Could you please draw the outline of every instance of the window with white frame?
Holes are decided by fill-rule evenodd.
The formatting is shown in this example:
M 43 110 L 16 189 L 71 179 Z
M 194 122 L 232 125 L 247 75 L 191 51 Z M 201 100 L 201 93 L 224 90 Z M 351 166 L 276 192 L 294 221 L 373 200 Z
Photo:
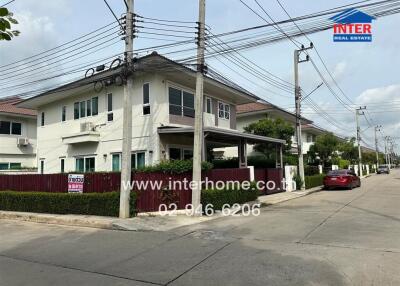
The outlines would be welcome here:
M 64 122 L 66 121 L 66 106 L 62 106 L 62 110 L 61 114 L 62 112 L 61 117 L 61 121 Z
M 131 169 L 136 169 L 141 168 L 145 166 L 145 152 L 135 152 L 131 154 Z
M 76 168 L 75 167 L 76 172 L 95 172 L 95 157 L 91 156 L 89 157 L 80 157 L 76 158 L 75 164 Z
M 112 93 L 108 93 L 107 96 L 107 121 L 113 121 L 113 97 Z
M 6 162 L 2 162 L 1 164 L 0 162 L 0 170 L 12 170 L 21 169 L 21 163 Z
M 139 152 L 135 152 L 131 153 L 131 169 L 136 169 L 141 168 L 145 166 L 145 154 L 144 150 Z M 115 153 L 113 154 L 112 155 L 112 171 L 117 172 L 117 171 L 121 171 L 121 167 L 122 163 L 121 153 Z
M 121 170 L 121 154 L 117 153 L 116 154 L 112 154 L 112 170 L 113 172 L 117 172 Z
M 144 85 L 143 83 L 143 115 L 149 115 L 151 111 L 150 108 L 150 87 L 149 83 L 145 83 Z
M 193 150 L 190 148 L 174 147 L 170 147 L 169 150 L 169 159 L 172 160 L 189 160 L 193 158 Z
M 60 161 L 60 172 L 63 173 L 65 172 L 65 158 L 61 158 Z
M 44 126 L 45 124 L 45 113 L 43 112 L 41 112 L 41 126 Z
M 194 94 L 183 90 L 171 87 L 169 87 L 169 113 L 175 115 L 190 117 L 194 117 L 195 113 L 194 108 Z
M 229 120 L 230 118 L 230 105 L 226 103 L 222 102 L 219 102 L 218 105 L 218 117 L 222 119 L 226 119 Z
M 4 121 L 0 121 L 0 134 L 7 135 L 21 135 L 22 133 L 22 124 L 17 122 Z
M 206 104 L 205 111 L 206 113 L 210 113 L 211 115 L 212 111 L 212 102 L 211 98 L 207 97 L 206 98 Z
M 92 98 L 84 101 L 76 102 L 74 104 L 74 118 L 75 120 L 81 118 L 87 117 L 94 116 L 98 115 L 98 97 L 94 97 Z

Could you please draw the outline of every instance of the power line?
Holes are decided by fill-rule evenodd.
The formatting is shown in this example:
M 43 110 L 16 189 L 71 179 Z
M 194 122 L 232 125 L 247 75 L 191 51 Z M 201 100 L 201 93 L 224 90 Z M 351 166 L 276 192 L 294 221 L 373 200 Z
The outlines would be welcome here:
M 16 0 L 12 0 L 2 5 L 1 7 L 4 7 L 8 5 L 9 4 L 10 4 Z
M 108 0 L 103 0 L 106 5 L 107 6 L 109 10 L 112 14 L 121 28 L 123 32 L 124 31 L 125 31 L 124 27 L 121 25 L 120 20 L 116 15 L 111 7 L 107 1 Z

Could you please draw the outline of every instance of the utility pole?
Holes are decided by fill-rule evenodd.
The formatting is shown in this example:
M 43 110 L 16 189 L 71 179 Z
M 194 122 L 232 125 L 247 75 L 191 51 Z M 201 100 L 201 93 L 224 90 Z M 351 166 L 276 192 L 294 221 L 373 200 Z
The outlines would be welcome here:
M 389 164 L 388 159 L 388 151 L 387 142 L 389 137 L 387 136 L 384 137 L 385 153 L 385 161 L 386 165 L 389 165 L 388 162 Z
M 134 0 L 126 0 L 125 2 L 127 7 L 125 37 L 125 80 L 123 104 L 123 121 L 122 150 L 121 173 L 120 200 L 119 218 L 129 218 L 130 214 L 130 190 L 129 186 L 131 181 L 131 162 L 132 128 L 132 103 L 133 81 L 133 77 L 132 73 L 133 69 L 132 62 L 134 30 L 133 31 L 134 19 Z
M 379 165 L 379 154 L 378 141 L 377 132 L 381 130 L 380 128 L 383 126 L 379 125 L 377 126 L 375 126 L 375 141 L 376 157 L 376 165 L 377 163 L 376 167 L 380 166 Z
M 391 169 L 392 165 L 392 155 L 393 143 L 390 137 L 388 137 L 388 157 L 389 165 L 389 169 Z
M 194 138 L 193 149 L 193 171 L 192 178 L 193 182 L 192 189 L 192 201 L 193 215 L 201 215 L 202 211 L 200 207 L 201 197 L 201 174 L 202 150 L 204 147 L 203 136 L 203 89 L 205 65 L 204 55 L 205 45 L 205 0 L 199 0 L 198 34 L 197 43 L 197 66 L 196 83 L 195 106 Z
M 359 152 L 359 175 L 361 178 L 362 174 L 362 160 L 361 143 L 360 145 L 361 140 L 359 120 L 359 115 L 363 115 L 364 113 L 365 112 L 359 113 L 359 112 L 366 109 L 366 106 L 362 107 L 360 107 L 356 109 L 356 116 L 357 132 L 358 154 Z
M 295 96 L 296 118 L 296 138 L 297 142 L 298 162 L 298 175 L 300 176 L 302 183 L 301 190 L 305 190 L 305 185 L 304 166 L 302 146 L 301 125 L 301 89 L 299 85 L 299 77 L 298 64 L 304 62 L 309 61 L 309 56 L 307 53 L 305 61 L 300 59 L 300 54 L 305 51 L 313 48 L 313 43 L 310 43 L 310 46 L 306 48 L 302 44 L 301 49 L 294 51 L 294 73 L 295 91 L 294 89 Z

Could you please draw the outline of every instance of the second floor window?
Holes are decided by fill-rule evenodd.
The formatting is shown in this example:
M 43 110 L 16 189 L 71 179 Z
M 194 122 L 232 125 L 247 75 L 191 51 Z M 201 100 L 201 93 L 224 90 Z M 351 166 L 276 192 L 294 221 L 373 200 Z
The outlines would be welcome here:
M 66 106 L 63 106 L 62 109 L 62 117 L 61 115 L 62 119 L 61 117 L 62 122 L 66 121 Z
M 143 115 L 147 115 L 150 114 L 150 96 L 149 83 L 145 83 L 143 86 Z
M 211 98 L 207 97 L 206 98 L 206 102 L 205 111 L 206 113 L 210 113 L 211 115 L 212 111 L 212 102 Z
M 110 94 L 107 94 L 107 121 L 113 121 L 113 97 L 112 93 L 108 93 Z
M 74 103 L 74 119 L 85 118 L 83 117 L 90 116 L 94 116 L 98 115 L 98 97 L 93 97 L 91 99 Z
M 45 122 L 45 114 L 43 111 L 41 114 L 41 126 L 44 126 Z
M 195 113 L 194 108 L 194 94 L 178 89 L 170 87 L 169 90 L 169 113 L 175 115 L 191 117 L 194 117 Z
M 230 105 L 222 102 L 219 102 L 218 105 L 218 114 L 219 118 L 225 119 L 229 120 L 230 118 Z
M 9 135 L 21 135 L 22 133 L 22 125 L 21 123 L 6 121 L 0 121 L 0 134 Z

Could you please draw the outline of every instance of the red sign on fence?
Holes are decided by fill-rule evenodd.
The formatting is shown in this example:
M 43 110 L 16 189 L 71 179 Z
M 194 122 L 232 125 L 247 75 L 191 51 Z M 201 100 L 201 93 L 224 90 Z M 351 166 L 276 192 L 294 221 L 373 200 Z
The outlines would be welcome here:
M 68 177 L 68 193 L 83 193 L 84 181 L 84 175 L 82 174 L 69 174 Z

